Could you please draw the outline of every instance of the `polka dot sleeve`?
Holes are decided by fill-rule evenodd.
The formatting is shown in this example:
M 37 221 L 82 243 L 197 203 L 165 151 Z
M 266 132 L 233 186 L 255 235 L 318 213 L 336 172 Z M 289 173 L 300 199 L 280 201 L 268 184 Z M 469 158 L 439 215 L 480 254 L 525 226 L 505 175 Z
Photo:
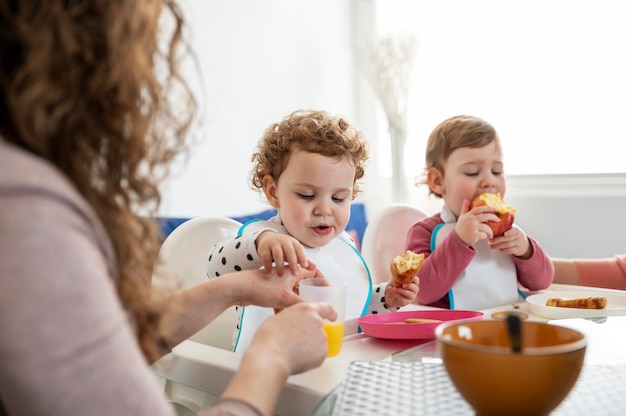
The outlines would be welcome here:
M 252 233 L 244 234 L 232 239 L 223 241 L 214 245 L 208 254 L 207 265 L 207 276 L 209 279 L 230 273 L 245 270 L 257 269 L 262 267 L 262 263 L 261 259 L 257 254 L 255 243 L 256 238 L 261 232 L 267 230 L 259 230 Z
M 400 307 L 388 307 L 385 301 L 385 295 L 387 287 L 389 284 L 389 282 L 385 282 L 377 285 L 373 287 L 372 295 L 368 307 L 366 314 L 368 315 L 399 311 Z

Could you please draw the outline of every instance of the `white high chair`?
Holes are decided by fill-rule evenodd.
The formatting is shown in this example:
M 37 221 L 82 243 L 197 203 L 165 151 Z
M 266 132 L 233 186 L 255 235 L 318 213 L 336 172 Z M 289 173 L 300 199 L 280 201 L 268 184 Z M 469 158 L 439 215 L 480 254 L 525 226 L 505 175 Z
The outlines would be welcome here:
M 404 252 L 407 232 L 412 225 L 419 220 L 426 218 L 427 214 L 408 204 L 394 204 L 382 209 L 369 221 L 364 233 L 361 249 L 362 255 L 370 269 L 373 283 L 381 283 L 390 279 L 389 267 L 394 256 Z
M 176 276 L 182 283 L 181 289 L 188 288 L 207 280 L 206 267 L 208 252 L 213 245 L 221 241 L 235 237 L 242 224 L 230 218 L 215 216 L 205 216 L 189 219 L 173 230 L 163 243 L 160 252 L 162 262 L 159 269 Z M 228 309 L 203 329 L 192 336 L 190 340 L 232 351 L 232 335 L 237 323 L 237 316 L 234 307 Z
M 207 280 L 206 267 L 208 251 L 217 242 L 234 237 L 242 224 L 226 217 L 207 216 L 193 218 L 183 223 L 172 231 L 163 243 L 160 252 L 161 262 L 155 273 L 155 279 L 163 273 L 174 274 L 181 282 L 179 289 L 185 289 Z M 218 378 L 216 373 L 216 388 L 212 394 L 189 387 L 199 377 L 211 377 L 211 375 L 199 374 L 196 367 L 173 359 L 167 355 L 153 366 L 154 373 L 161 384 L 167 398 L 174 406 L 178 416 L 194 416 L 202 409 L 208 406 L 217 399 L 225 382 L 219 384 L 217 378 L 229 379 L 232 375 L 226 373 Z M 234 359 L 232 337 L 238 318 L 234 306 L 225 311 L 208 325 L 175 348 L 182 351 L 191 351 L 189 358 L 192 362 L 195 356 L 199 357 L 223 353 L 225 359 Z

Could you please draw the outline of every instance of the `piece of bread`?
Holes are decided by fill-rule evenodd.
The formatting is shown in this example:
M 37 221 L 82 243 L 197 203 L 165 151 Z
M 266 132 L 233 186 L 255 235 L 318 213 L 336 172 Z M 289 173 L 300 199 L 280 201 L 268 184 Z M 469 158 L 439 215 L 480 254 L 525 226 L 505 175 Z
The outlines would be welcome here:
M 606 309 L 608 302 L 606 298 L 607 297 L 600 296 L 596 297 L 576 298 L 571 299 L 549 298 L 546 303 L 546 306 L 561 307 L 569 308 L 592 309 Z
M 394 287 L 400 287 L 405 283 L 410 283 L 420 270 L 424 259 L 424 254 L 419 254 L 415 253 L 408 249 L 405 253 L 396 255 L 392 260 L 390 267 L 391 279 Z
M 481 206 L 489 206 L 496 209 L 495 214 L 501 221 L 488 221 L 487 223 L 493 231 L 494 237 L 502 235 L 513 226 L 515 215 L 515 209 L 510 205 L 504 201 L 499 193 L 494 194 L 492 193 L 483 193 L 475 198 L 471 203 L 470 209 Z
M 476 197 L 472 202 L 471 207 L 480 206 L 488 206 L 496 208 L 496 214 L 500 214 L 509 213 L 513 215 L 515 214 L 515 209 L 510 205 L 504 201 L 499 193 L 483 193 Z

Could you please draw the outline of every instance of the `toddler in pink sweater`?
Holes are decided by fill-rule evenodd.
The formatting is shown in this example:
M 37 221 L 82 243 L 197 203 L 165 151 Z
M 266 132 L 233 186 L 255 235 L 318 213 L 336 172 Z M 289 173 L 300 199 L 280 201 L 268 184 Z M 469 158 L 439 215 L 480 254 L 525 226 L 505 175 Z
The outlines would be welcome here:
M 499 221 L 494 208 L 485 206 L 471 209 L 471 200 L 483 193 L 499 193 L 503 198 L 506 190 L 506 184 L 500 139 L 494 128 L 488 122 L 476 117 L 463 115 L 449 118 L 437 126 L 429 137 L 426 154 L 426 180 L 431 194 L 443 199 L 444 205 L 441 212 L 418 222 L 411 227 L 408 233 L 405 248 L 426 255 L 420 274 L 420 289 L 416 299 L 421 304 L 448 308 L 477 310 L 490 308 L 519 301 L 521 286 L 534 290 L 544 289 L 551 284 L 553 277 L 553 267 L 550 259 L 537 242 L 528 236 L 516 225 L 501 236 L 494 237 L 493 232 L 486 222 Z

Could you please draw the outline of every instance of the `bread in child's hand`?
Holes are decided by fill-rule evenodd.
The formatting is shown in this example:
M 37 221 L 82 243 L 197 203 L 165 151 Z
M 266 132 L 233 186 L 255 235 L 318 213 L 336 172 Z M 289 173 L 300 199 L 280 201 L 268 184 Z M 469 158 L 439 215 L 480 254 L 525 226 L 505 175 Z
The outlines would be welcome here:
M 411 251 L 412 250 L 407 250 L 405 253 L 396 255 L 392 260 L 390 267 L 391 280 L 394 287 L 402 287 L 403 284 L 412 282 L 413 278 L 419 273 L 424 259 L 424 254 L 418 254 Z
M 499 193 L 495 194 L 491 193 L 483 193 L 475 198 L 471 203 L 470 209 L 480 206 L 488 206 L 496 208 L 495 214 L 501 221 L 487 221 L 486 223 L 493 231 L 494 238 L 495 237 L 502 235 L 508 230 L 512 228 L 515 217 L 515 209 L 507 203 L 503 201 Z

